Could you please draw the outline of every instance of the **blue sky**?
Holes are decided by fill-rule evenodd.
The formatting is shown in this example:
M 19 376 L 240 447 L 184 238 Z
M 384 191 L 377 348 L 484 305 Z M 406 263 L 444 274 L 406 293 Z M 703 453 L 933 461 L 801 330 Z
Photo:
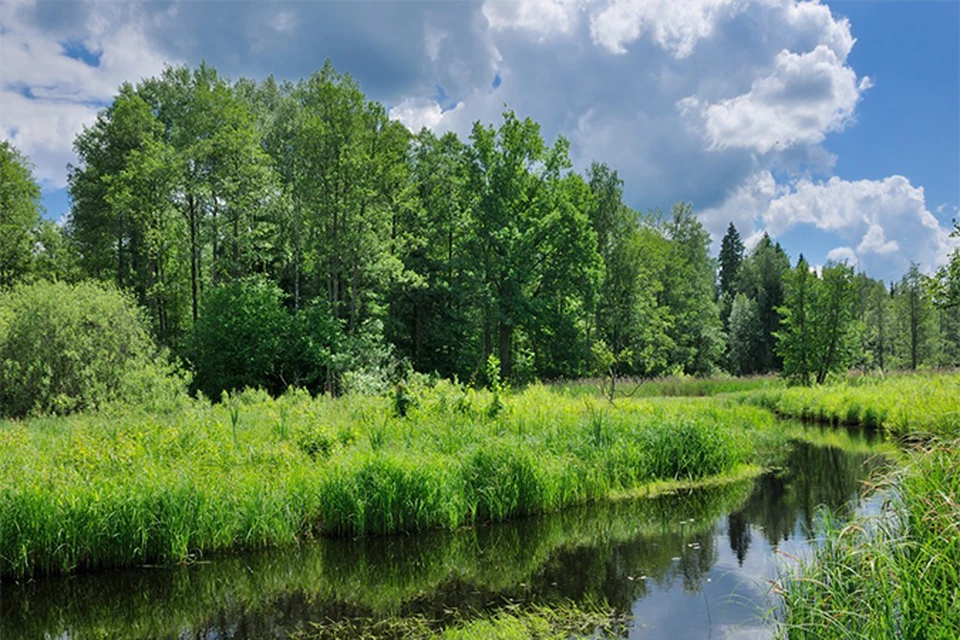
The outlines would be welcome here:
M 640 210 L 690 200 L 715 238 L 733 221 L 751 242 L 767 231 L 795 258 L 801 251 L 815 265 L 830 259 L 846 260 L 885 280 L 898 278 L 913 260 L 930 270 L 958 243 L 948 235 L 960 198 L 960 3 L 875 1 L 817 3 L 792 0 L 569 0 L 402 2 L 45 2 L 2 0 L 0 4 L 0 133 L 33 158 L 49 217 L 58 219 L 70 209 L 64 188 L 73 137 L 111 98 L 119 84 L 158 73 L 164 63 L 195 64 L 204 58 L 228 76 L 300 78 L 319 68 L 326 58 L 358 79 L 369 96 L 383 102 L 405 125 L 467 134 L 473 121 L 496 122 L 504 104 L 541 122 L 546 137 L 568 136 L 577 168 L 595 159 L 611 163 L 625 180 L 628 203 Z

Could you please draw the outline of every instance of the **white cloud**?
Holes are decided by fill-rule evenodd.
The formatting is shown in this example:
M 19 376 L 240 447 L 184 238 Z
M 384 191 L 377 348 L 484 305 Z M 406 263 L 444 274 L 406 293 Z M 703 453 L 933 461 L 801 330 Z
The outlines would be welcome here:
M 72 142 L 83 126 L 93 122 L 98 108 L 110 100 L 123 81 L 133 82 L 162 70 L 164 58 L 154 50 L 147 38 L 143 24 L 123 15 L 122 7 L 98 6 L 70 29 L 54 31 L 41 29 L 21 17 L 20 10 L 31 9 L 32 2 L 4 8 L 1 23 L 3 34 L 0 44 L 0 106 L 0 136 L 10 140 L 35 163 L 37 176 L 47 188 L 62 188 L 65 184 L 65 165 L 73 159 Z M 67 55 L 64 42 L 77 43 L 99 59 L 98 66 L 93 66 Z
M 746 3 L 729 0 L 613 0 L 606 7 L 591 17 L 590 28 L 594 42 L 613 53 L 622 54 L 627 52 L 626 45 L 638 40 L 646 33 L 662 48 L 671 52 L 679 59 L 690 55 L 699 41 L 710 36 L 719 20 L 741 10 Z
M 492 29 L 497 30 L 513 29 L 530 31 L 542 38 L 554 32 L 569 33 L 574 27 L 581 4 L 580 0 L 489 0 L 483 4 L 482 11 Z
M 830 251 L 826 258 L 832 260 L 846 260 L 876 277 L 897 278 L 905 272 L 911 262 L 916 262 L 925 270 L 930 270 L 937 264 L 943 262 L 960 240 L 949 237 L 949 229 L 941 225 L 927 208 L 922 187 L 914 187 L 906 177 L 894 175 L 882 180 L 847 181 L 834 177 L 822 183 L 803 178 L 789 185 L 776 185 L 770 173 L 762 172 L 753 176 L 731 195 L 723 205 L 702 213 L 705 224 L 716 237 L 731 219 L 742 233 L 755 235 L 765 231 L 775 238 L 804 225 L 828 232 L 846 243 Z
M 828 252 L 827 256 L 827 260 L 840 263 L 845 263 L 852 267 L 856 267 L 858 263 L 857 258 L 857 252 L 852 249 L 852 248 L 845 246 L 835 248 Z M 822 264 L 820 268 L 822 271 Z
M 446 114 L 454 114 L 463 105 L 459 102 L 454 108 L 445 112 L 435 100 L 427 99 L 407 99 L 389 110 L 389 117 L 399 121 L 415 134 L 425 127 L 432 130 L 439 130 Z
M 855 72 L 830 47 L 820 44 L 810 53 L 798 54 L 783 50 L 777 56 L 771 73 L 754 81 L 749 92 L 705 107 L 703 113 L 710 149 L 747 148 L 763 153 L 784 149 L 799 144 L 814 144 L 822 142 L 828 132 L 842 130 L 850 121 L 862 94 L 871 84 L 868 76 L 858 81 Z M 689 110 L 691 103 L 687 101 L 682 107 Z

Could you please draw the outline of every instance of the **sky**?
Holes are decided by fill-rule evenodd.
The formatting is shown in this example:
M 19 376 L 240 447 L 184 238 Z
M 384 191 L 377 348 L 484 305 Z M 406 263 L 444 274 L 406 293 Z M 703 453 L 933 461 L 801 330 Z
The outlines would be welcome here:
M 960 2 L 869 0 L 830 2 L 781 0 L 515 0 L 234 2 L 230 0 L 130 2 L 0 0 L 0 134 L 33 159 L 48 219 L 62 219 L 71 206 L 65 188 L 74 137 L 112 98 L 121 83 L 155 75 L 167 64 L 210 63 L 229 77 L 300 79 L 319 69 L 326 58 L 358 79 L 369 98 L 381 101 L 405 126 L 468 135 L 473 122 L 496 123 L 505 106 L 540 123 L 546 138 L 567 137 L 576 169 L 585 169 L 593 159 L 609 163 L 624 179 L 626 203 L 637 209 L 668 208 L 677 201 L 691 202 L 716 244 L 732 221 L 751 247 L 766 231 L 795 259 L 801 253 L 814 265 L 841 259 L 883 280 L 898 280 L 913 261 L 929 272 L 960 242 L 949 235 L 960 204 Z

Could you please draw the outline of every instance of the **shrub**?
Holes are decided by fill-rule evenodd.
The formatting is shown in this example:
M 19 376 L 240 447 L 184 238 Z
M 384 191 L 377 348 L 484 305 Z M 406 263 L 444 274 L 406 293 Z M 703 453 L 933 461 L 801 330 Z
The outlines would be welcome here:
M 177 392 L 183 381 L 158 352 L 148 333 L 145 319 L 133 300 L 112 286 L 91 282 L 70 285 L 63 283 L 42 281 L 29 285 L 21 285 L 0 296 L 0 413 L 15 417 L 45 413 L 64 413 L 101 406 L 111 400 L 145 401 Z
M 261 387 L 275 393 L 279 382 L 277 365 L 283 346 L 283 337 L 290 327 L 289 315 L 281 304 L 282 291 L 276 286 L 262 279 L 244 279 L 216 287 L 205 294 L 201 313 L 193 328 L 190 338 L 190 358 L 195 368 L 194 387 L 210 398 L 219 398 L 223 391 L 253 387 Z

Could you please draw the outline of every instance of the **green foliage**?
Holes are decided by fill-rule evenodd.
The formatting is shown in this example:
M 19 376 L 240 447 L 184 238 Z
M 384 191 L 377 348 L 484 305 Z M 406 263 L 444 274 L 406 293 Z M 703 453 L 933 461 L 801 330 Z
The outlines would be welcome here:
M 768 389 L 745 394 L 744 400 L 770 409 L 782 416 L 840 424 L 859 425 L 873 428 L 880 427 L 895 436 L 905 437 L 914 434 L 952 438 L 960 434 L 960 374 L 921 375 L 917 374 L 886 377 L 855 377 L 838 384 L 811 388 L 790 388 Z
M 750 372 L 767 372 L 781 369 L 782 363 L 776 351 L 776 333 L 781 327 L 781 319 L 777 309 L 784 304 L 784 280 L 791 267 L 789 259 L 778 243 L 773 243 L 769 237 L 765 234 L 743 262 L 737 276 L 737 291 L 744 294 L 756 302 L 761 331 L 753 337 L 753 356 L 747 368 Z
M 259 277 L 238 280 L 219 286 L 206 294 L 199 319 L 193 327 L 188 346 L 189 358 L 195 369 L 194 388 L 210 398 L 219 398 L 223 392 L 248 388 L 261 388 L 277 395 L 290 386 L 300 386 L 316 391 L 324 388 L 337 370 L 334 356 L 339 352 L 342 340 L 338 325 L 323 308 L 311 307 L 291 315 L 283 305 L 283 293 L 279 287 Z
M 670 311 L 672 322 L 667 331 L 672 343 L 671 362 L 682 368 L 683 372 L 693 375 L 709 375 L 717 368 L 723 353 L 722 328 L 718 309 L 715 299 L 715 267 L 709 256 L 709 235 L 692 211 L 692 205 L 681 203 L 673 207 L 671 218 L 665 224 L 667 237 L 671 240 L 665 264 L 662 295 Z
M 937 329 L 933 303 L 924 284 L 923 276 L 916 264 L 911 264 L 910 269 L 893 288 L 892 305 L 896 321 L 894 343 L 899 362 L 902 367 L 914 370 L 923 365 L 936 364 L 936 346 Z
M 744 245 L 737 229 L 731 221 L 721 241 L 719 256 L 719 294 L 733 296 L 737 293 L 735 288 L 741 264 L 744 257 Z
M 61 414 L 83 409 L 93 409 L 115 400 L 154 403 L 175 396 L 182 380 L 156 352 L 140 311 L 128 297 L 112 287 L 87 282 L 74 285 L 41 281 L 31 285 L 19 285 L 0 295 L 0 413 L 10 416 L 49 413 Z
M 40 189 L 33 176 L 31 163 L 7 140 L 0 140 L 0 290 L 11 287 L 15 283 L 23 280 L 32 269 L 33 253 L 36 232 L 40 224 Z
M 831 373 L 845 371 L 856 359 L 859 347 L 861 327 L 856 312 L 858 293 L 852 269 L 844 264 L 829 264 L 823 268 L 823 278 L 817 276 L 801 256 L 797 267 L 787 275 L 785 304 L 780 309 L 782 329 L 774 334 L 777 338 L 777 350 L 783 359 L 783 372 L 785 376 L 805 385 L 813 381 L 822 385 Z
M 757 459 L 764 441 L 775 441 L 774 420 L 765 410 L 737 405 L 624 402 L 606 413 L 597 439 L 589 403 L 538 387 L 502 398 L 504 409 L 496 418 L 472 408 L 489 406 L 494 396 L 445 383 L 426 393 L 404 418 L 396 417 L 389 399 L 354 396 L 332 399 L 295 392 L 275 400 L 263 392 L 246 392 L 214 406 L 198 400 L 164 416 L 132 409 L 113 415 L 89 414 L 47 422 L 0 423 L 0 574 L 16 576 L 153 562 L 174 562 L 219 551 L 287 544 L 314 534 L 341 536 L 445 528 L 548 511 L 632 490 L 656 480 L 693 481 L 733 471 Z M 278 435 L 279 416 L 289 437 Z
M 758 307 L 754 299 L 738 293 L 734 299 L 729 318 L 728 341 L 728 370 L 735 375 L 745 375 L 756 373 L 760 368 L 760 359 L 757 352 L 761 347 L 764 335 Z

